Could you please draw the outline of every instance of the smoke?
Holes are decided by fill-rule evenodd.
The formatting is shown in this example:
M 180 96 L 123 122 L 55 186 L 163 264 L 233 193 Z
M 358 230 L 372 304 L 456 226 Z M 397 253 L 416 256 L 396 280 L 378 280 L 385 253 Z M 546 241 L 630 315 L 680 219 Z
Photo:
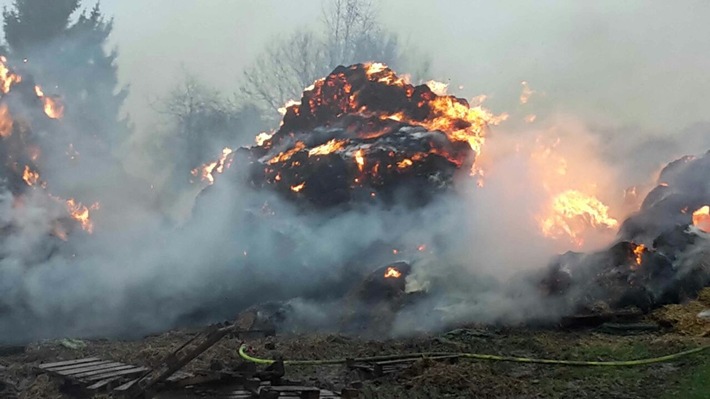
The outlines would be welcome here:
M 542 237 L 539 220 L 554 195 L 571 188 L 600 197 L 620 224 L 638 206 L 664 164 L 685 154 L 700 154 L 710 147 L 705 109 L 707 59 L 694 48 L 707 27 L 697 9 L 670 7 L 646 18 L 633 17 L 641 4 L 607 4 L 605 15 L 589 6 L 551 2 L 552 8 L 506 4 L 474 5 L 469 2 L 449 3 L 444 11 L 419 2 L 390 2 L 381 5 L 384 22 L 419 46 L 434 59 L 434 74 L 451 82 L 456 94 L 489 94 L 491 108 L 511 112 L 510 122 L 492 130 L 480 160 L 485 173 L 482 188 L 466 176 L 457 182 L 455 191 L 419 208 L 368 206 L 342 211 L 303 212 L 274 194 L 256 190 L 224 175 L 195 200 L 197 189 L 183 194 L 183 210 L 193 211 L 181 225 L 168 212 L 177 200 L 157 196 L 163 170 L 154 159 L 171 160 L 162 149 L 141 147 L 156 121 L 148 103 L 173 84 L 181 63 L 224 91 L 237 90 L 239 73 L 271 38 L 318 15 L 320 4 L 298 4 L 216 2 L 209 7 L 192 2 L 156 1 L 149 6 L 181 18 L 166 18 L 164 13 L 145 12 L 145 4 L 105 1 L 102 8 L 117 19 L 113 38 L 120 48 L 119 71 L 132 90 L 126 110 L 138 122 L 133 146 L 114 160 L 97 143 L 84 142 L 76 160 L 67 161 L 68 144 L 80 141 L 85 134 L 66 121 L 45 125 L 30 120 L 43 154 L 40 170 L 52 194 L 101 202 L 101 209 L 91 214 L 96 227 L 93 235 L 74 229 L 66 242 L 52 235 L 55 221 L 65 213 L 38 190 L 19 195 L 6 186 L 0 193 L 0 221 L 3 227 L 0 266 L 0 337 L 7 342 L 62 336 L 136 336 L 170 327 L 232 318 L 241 309 L 265 301 L 289 301 L 292 329 L 323 329 L 339 311 L 338 300 L 367 273 L 393 260 L 406 259 L 414 265 L 406 284 L 412 290 L 426 290 L 427 298 L 397 315 L 392 334 L 434 330 L 462 321 L 514 323 L 555 319 L 571 309 L 570 297 L 548 298 L 539 293 L 537 273 L 545 269 L 553 255 L 568 250 L 596 250 L 616 240 L 616 229 L 590 230 L 581 248 L 566 240 Z M 535 91 L 527 105 L 517 104 L 523 78 Z M 663 32 L 652 28 L 672 15 L 683 21 Z M 692 264 L 700 245 L 681 258 L 679 265 Z M 624 198 L 625 188 L 639 185 L 635 199 Z M 235 40 L 234 27 L 253 40 Z M 523 123 L 524 116 L 537 114 L 536 122 Z M 411 17 L 400 18 L 405 7 Z

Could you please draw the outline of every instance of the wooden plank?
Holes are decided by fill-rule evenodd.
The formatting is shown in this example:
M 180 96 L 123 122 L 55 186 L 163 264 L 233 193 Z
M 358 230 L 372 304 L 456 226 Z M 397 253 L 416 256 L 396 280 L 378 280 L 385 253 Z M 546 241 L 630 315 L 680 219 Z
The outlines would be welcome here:
M 83 359 L 77 359 L 68 361 L 64 361 L 49 363 L 41 364 L 40 363 L 39 368 L 43 369 L 56 367 L 75 364 L 90 362 L 98 361 L 102 359 L 96 358 L 85 358 Z
M 82 379 L 99 374 L 107 373 L 113 371 L 118 371 L 133 368 L 138 366 L 129 365 L 118 363 L 118 365 L 104 368 L 103 369 L 93 370 L 70 376 L 73 378 Z
M 142 373 L 150 369 L 143 367 L 134 367 L 136 368 L 113 372 L 109 372 L 109 373 L 92 376 L 86 378 L 87 381 L 94 381 L 116 376 L 128 376 L 132 374 L 137 374 Z
M 102 380 L 95 383 L 87 387 L 86 389 L 90 391 L 94 391 L 102 389 L 108 386 L 112 382 L 116 380 L 118 378 L 109 378 Z
M 159 367 L 141 377 L 137 384 L 135 384 L 134 389 L 130 394 L 134 397 L 140 396 L 152 386 L 157 383 L 161 382 L 167 378 L 214 345 L 235 328 L 231 325 L 223 327 L 219 325 L 214 325 L 209 327 L 202 333 L 198 334 L 174 352 L 166 357 Z M 193 346 L 187 344 L 194 344 L 194 348 Z
M 117 362 L 106 361 L 102 361 L 97 363 L 88 365 L 84 367 L 63 368 L 57 369 L 51 369 L 47 371 L 57 373 L 63 375 L 72 375 L 82 373 L 88 371 L 93 371 L 108 367 L 112 367 L 118 365 L 125 365 Z
M 138 380 L 139 379 L 135 379 L 125 383 L 114 389 L 115 392 L 121 392 L 129 390 Z
M 57 372 L 61 371 L 74 369 L 79 368 L 90 367 L 97 366 L 103 364 L 109 363 L 112 361 L 101 360 L 96 361 L 84 363 L 72 365 L 53 367 L 44 369 L 44 370 L 53 372 Z

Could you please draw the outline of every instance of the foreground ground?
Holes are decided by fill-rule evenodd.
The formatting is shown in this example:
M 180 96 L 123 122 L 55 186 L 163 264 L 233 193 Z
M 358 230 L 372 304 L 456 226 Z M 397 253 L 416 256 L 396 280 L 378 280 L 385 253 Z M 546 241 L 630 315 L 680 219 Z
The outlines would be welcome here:
M 669 362 L 637 367 L 582 367 L 465 360 L 450 364 L 421 360 L 410 368 L 395 374 L 369 380 L 342 365 L 328 366 L 286 366 L 287 378 L 303 380 L 305 384 L 338 391 L 344 387 L 358 386 L 365 398 L 630 398 L 710 398 L 710 350 Z M 661 356 L 691 348 L 710 344 L 707 322 L 688 322 L 703 305 L 696 302 L 681 308 L 665 310 L 661 324 L 667 328 L 657 332 L 627 335 L 596 329 L 574 330 L 535 330 L 520 328 L 466 327 L 438 335 L 400 339 L 366 340 L 337 335 L 278 336 L 246 341 L 256 356 L 271 358 L 282 356 L 286 359 L 325 359 L 419 352 L 469 352 L 539 358 L 586 360 L 623 360 Z M 0 357 L 0 397 L 41 398 L 69 398 L 60 389 L 58 382 L 33 370 L 39 363 L 92 356 L 139 365 L 156 366 L 163 357 L 189 338 L 195 332 L 179 330 L 145 338 L 139 341 L 53 341 L 31 344 L 24 352 Z M 235 367 L 242 361 L 237 351 L 242 342 L 238 337 L 225 338 L 190 364 L 186 370 Z

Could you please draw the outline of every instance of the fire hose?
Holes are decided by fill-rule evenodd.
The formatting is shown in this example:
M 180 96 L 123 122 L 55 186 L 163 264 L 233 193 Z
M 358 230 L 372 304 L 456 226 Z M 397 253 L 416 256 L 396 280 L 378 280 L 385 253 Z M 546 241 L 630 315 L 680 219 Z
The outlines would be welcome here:
M 464 352 L 426 352 L 396 355 L 369 357 L 349 359 L 291 360 L 283 360 L 283 364 L 294 365 L 331 365 L 344 364 L 349 361 L 364 362 L 426 358 L 439 357 L 456 357 L 468 359 L 481 360 L 526 363 L 575 366 L 601 366 L 616 367 L 645 365 L 670 361 L 710 349 L 710 344 L 699 347 L 663 356 L 643 359 L 620 361 L 594 361 L 572 360 L 544 359 L 504 356 Z M 252 356 L 246 353 L 247 345 L 242 344 L 238 351 L 240 357 L 247 361 L 259 364 L 271 364 L 277 361 L 273 359 L 265 359 Z

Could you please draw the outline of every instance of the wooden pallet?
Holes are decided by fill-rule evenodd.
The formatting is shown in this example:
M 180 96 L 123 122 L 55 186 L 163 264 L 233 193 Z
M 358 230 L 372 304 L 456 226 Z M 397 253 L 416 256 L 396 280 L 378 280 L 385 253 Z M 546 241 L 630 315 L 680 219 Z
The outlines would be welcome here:
M 92 357 L 88 358 L 40 364 L 38 368 L 42 371 L 59 377 L 82 387 L 90 391 L 96 391 L 109 388 L 117 385 L 126 380 L 132 379 L 144 374 L 150 370 L 146 368 Z

